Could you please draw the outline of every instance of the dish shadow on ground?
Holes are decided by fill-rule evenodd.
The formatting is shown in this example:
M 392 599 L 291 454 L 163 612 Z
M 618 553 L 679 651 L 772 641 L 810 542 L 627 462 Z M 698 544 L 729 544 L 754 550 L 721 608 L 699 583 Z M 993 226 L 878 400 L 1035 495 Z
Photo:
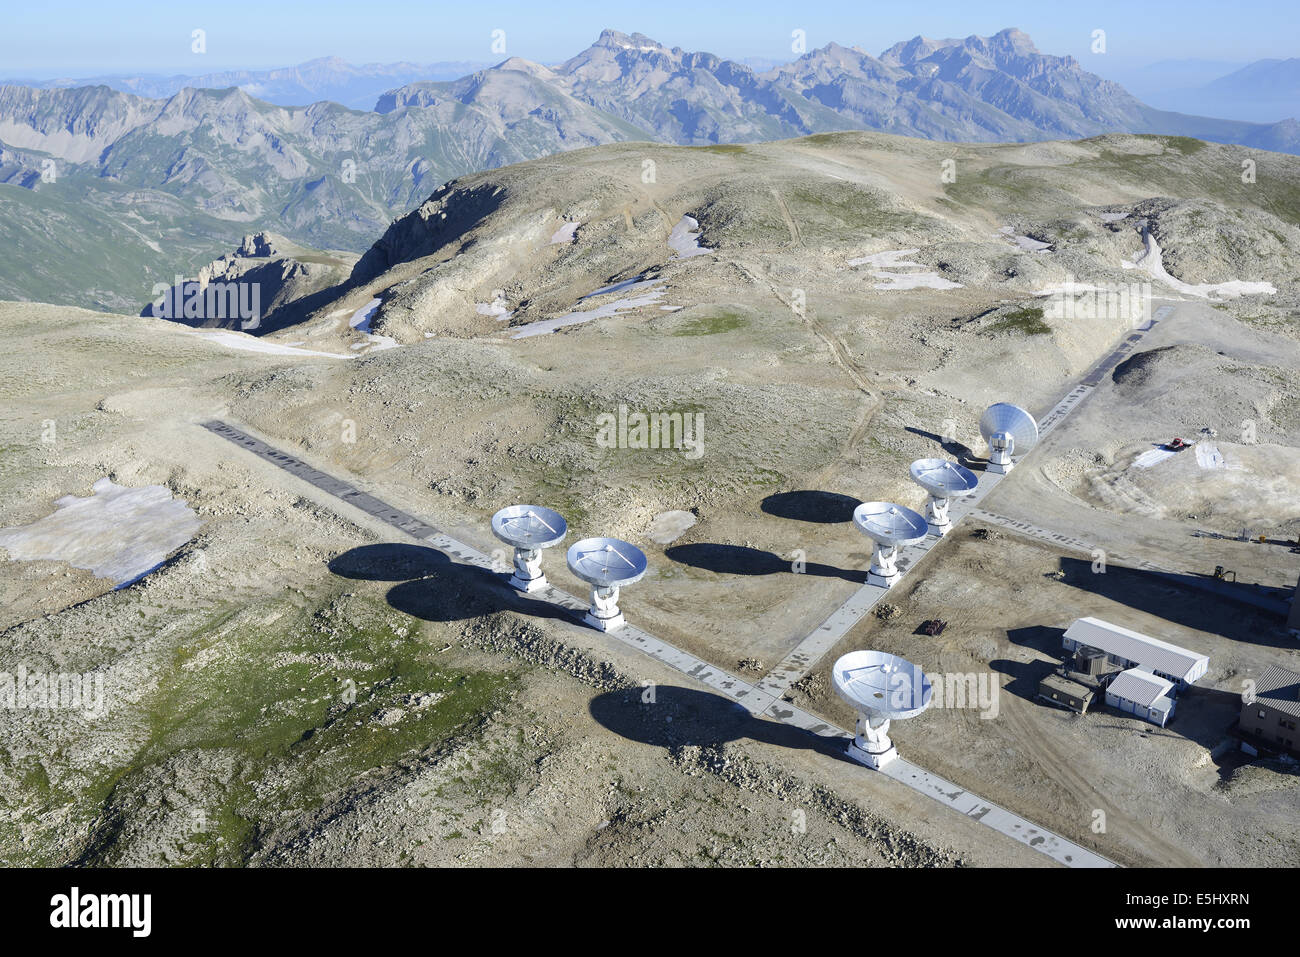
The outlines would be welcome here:
M 784 519 L 822 524 L 851 523 L 854 510 L 861 502 L 857 499 L 844 494 L 814 490 L 799 490 L 771 494 L 763 500 L 760 506 L 763 512 Z
M 511 611 L 533 617 L 578 622 L 579 616 L 553 604 L 523 596 L 506 583 L 507 574 L 451 561 L 447 555 L 431 547 L 401 543 L 382 543 L 352 548 L 329 561 L 328 566 L 333 574 L 349 579 L 397 583 L 385 595 L 389 605 L 398 611 L 427 621 L 450 622 L 480 617 L 502 611 Z
M 846 753 L 848 738 L 824 737 L 781 723 L 755 717 L 737 702 L 718 694 L 675 686 L 620 689 L 596 695 L 588 705 L 592 717 L 605 728 L 629 740 L 668 749 L 691 746 L 708 747 L 745 739 L 790 749 L 809 750 L 859 767 Z M 652 691 L 654 700 L 646 700 Z
M 974 471 L 985 471 L 987 466 L 987 459 L 981 456 L 976 455 L 972 449 L 964 444 L 953 439 L 946 440 L 940 435 L 911 426 L 905 426 L 906 431 L 932 441 L 939 445 L 942 450 L 956 459 L 962 465 Z
M 806 562 L 802 572 L 794 572 L 793 563 L 774 553 L 744 546 L 702 543 L 668 547 L 663 554 L 673 561 L 723 575 L 759 576 L 777 574 L 805 574 L 817 577 L 835 577 L 861 584 L 867 581 L 867 571 L 858 569 L 844 569 L 820 563 Z

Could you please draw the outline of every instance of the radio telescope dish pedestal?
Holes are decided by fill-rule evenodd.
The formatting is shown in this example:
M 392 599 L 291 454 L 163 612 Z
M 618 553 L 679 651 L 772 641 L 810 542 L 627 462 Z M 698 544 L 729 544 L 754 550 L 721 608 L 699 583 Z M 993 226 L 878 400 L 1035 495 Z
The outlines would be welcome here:
M 867 583 L 890 588 L 901 576 L 896 563 L 898 546 L 922 541 L 929 531 L 926 519 L 913 510 L 891 503 L 869 502 L 858 505 L 853 514 L 854 525 L 874 542 L 873 556 Z
M 968 496 L 974 492 L 978 485 L 978 478 L 967 468 L 942 458 L 928 458 L 914 461 L 910 468 L 912 479 L 929 494 L 925 513 L 931 535 L 941 537 L 947 533 L 952 524 L 949 514 L 951 498 Z
M 625 619 L 617 604 L 620 588 L 640 580 L 647 571 L 647 559 L 643 552 L 632 544 L 614 538 L 591 538 L 580 541 L 568 548 L 567 563 L 573 574 L 591 585 L 591 607 L 584 619 L 587 624 L 604 631 L 610 631 L 624 626 Z
M 559 543 L 567 534 L 567 522 L 554 510 L 534 505 L 515 505 L 500 509 L 491 520 L 492 529 L 497 538 L 514 548 L 513 573 L 508 583 L 521 592 L 534 592 L 546 587 L 548 583 L 541 569 L 542 550 Z
M 914 717 L 930 706 L 933 686 L 920 668 L 900 657 L 877 651 L 861 650 L 846 654 L 836 661 L 832 670 L 833 683 L 837 692 L 858 714 L 855 739 L 848 747 L 849 756 L 878 770 L 898 758 L 898 752 L 888 734 L 891 721 Z
M 1023 408 L 1007 403 L 997 403 L 987 408 L 980 421 L 980 430 L 991 451 L 987 471 L 1000 474 L 1010 472 L 1015 464 L 1013 456 L 1022 456 L 1033 448 L 1039 437 L 1038 426 L 1033 416 Z

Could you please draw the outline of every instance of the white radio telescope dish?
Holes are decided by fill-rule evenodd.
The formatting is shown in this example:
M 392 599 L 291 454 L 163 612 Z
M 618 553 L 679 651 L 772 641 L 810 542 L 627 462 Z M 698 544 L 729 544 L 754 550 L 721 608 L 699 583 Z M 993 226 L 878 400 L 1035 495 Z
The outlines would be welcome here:
M 567 524 L 564 518 L 552 509 L 534 505 L 513 505 L 502 509 L 493 516 L 491 523 L 494 536 L 514 548 L 513 573 L 509 583 L 520 591 L 533 592 L 548 586 L 544 574 L 541 570 L 542 549 L 551 547 L 563 540 L 567 532 Z
M 869 502 L 858 505 L 853 514 L 854 525 L 874 542 L 873 557 L 867 582 L 889 588 L 902 576 L 896 565 L 898 546 L 923 540 L 930 531 L 926 519 L 915 511 L 892 503 Z
M 977 489 L 978 479 L 972 471 L 951 461 L 940 458 L 927 458 L 914 461 L 910 468 L 911 478 L 929 494 L 926 510 L 926 517 L 931 535 L 942 537 L 951 527 L 952 523 L 949 514 L 949 506 L 952 498 L 969 496 Z
M 1013 456 L 1022 456 L 1031 450 L 1039 439 L 1038 425 L 1032 415 L 1020 407 L 1007 403 L 997 403 L 987 408 L 980 420 L 980 431 L 990 449 L 988 471 L 1003 474 L 1014 468 Z
M 645 554 L 637 547 L 627 542 L 612 538 L 589 538 L 576 543 L 567 550 L 567 563 L 573 574 L 591 585 L 591 607 L 584 620 L 589 624 L 606 632 L 622 626 L 626 622 L 617 604 L 620 588 L 640 580 L 646 573 L 648 564 Z
M 914 717 L 929 707 L 932 699 L 932 684 L 920 668 L 903 658 L 880 651 L 861 650 L 846 654 L 836 661 L 832 670 L 833 683 L 837 692 L 858 714 L 855 739 L 849 750 L 853 757 L 877 769 L 898 757 L 897 750 L 888 734 L 890 722 Z

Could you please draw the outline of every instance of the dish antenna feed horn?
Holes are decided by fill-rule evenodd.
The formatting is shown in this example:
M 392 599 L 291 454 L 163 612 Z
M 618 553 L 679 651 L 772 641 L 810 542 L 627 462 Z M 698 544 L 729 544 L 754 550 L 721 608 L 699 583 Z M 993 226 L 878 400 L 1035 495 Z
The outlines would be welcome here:
M 902 577 L 897 565 L 898 546 L 923 541 L 929 532 L 929 526 L 925 518 L 913 510 L 896 504 L 881 502 L 867 502 L 858 506 L 853 513 L 853 520 L 858 529 L 874 541 L 873 556 L 868 576 L 868 583 L 887 588 L 891 587 Z
M 647 558 L 641 550 L 628 542 L 612 538 L 591 538 L 580 541 L 569 548 L 567 555 L 568 566 L 575 576 L 591 585 L 591 607 L 583 620 L 588 624 L 605 632 L 624 626 L 625 619 L 617 603 L 621 587 L 640 581 L 647 571 Z
M 541 569 L 542 550 L 559 543 L 567 533 L 567 521 L 552 509 L 534 505 L 514 505 L 502 509 L 493 516 L 491 523 L 494 535 L 500 540 L 513 547 L 513 573 L 508 583 L 521 592 L 534 592 L 547 587 L 547 581 Z
M 914 461 L 910 468 L 911 478 L 929 494 L 926 510 L 929 534 L 940 537 L 946 534 L 952 525 L 949 510 L 951 499 L 971 495 L 978 487 L 978 479 L 971 470 L 942 458 L 927 458 Z
M 1028 453 L 1036 444 L 1039 438 L 1039 430 L 1035 418 L 1024 409 L 1008 403 L 997 403 L 987 408 L 979 421 L 980 431 L 991 451 L 987 471 L 1000 474 L 1010 472 L 1015 464 L 1014 458 Z
M 932 699 L 932 684 L 920 668 L 903 658 L 881 651 L 861 650 L 848 653 L 837 660 L 832 669 L 833 684 L 837 692 L 858 714 L 855 738 L 848 748 L 850 757 L 879 770 L 898 757 L 898 752 L 888 733 L 892 721 L 915 717 L 929 707 Z

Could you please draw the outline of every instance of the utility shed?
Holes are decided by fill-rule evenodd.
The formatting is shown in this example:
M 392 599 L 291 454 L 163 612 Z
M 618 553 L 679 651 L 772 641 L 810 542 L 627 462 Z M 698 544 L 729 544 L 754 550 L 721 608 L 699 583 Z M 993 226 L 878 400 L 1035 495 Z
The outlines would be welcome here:
M 1174 685 L 1170 681 L 1138 668 L 1132 668 L 1117 675 L 1106 688 L 1106 703 L 1114 708 L 1164 727 L 1174 712 L 1175 704 L 1170 695 Z
M 1043 678 L 1038 685 L 1038 697 L 1085 714 L 1094 694 L 1092 689 L 1080 683 L 1053 673 Z
M 1100 676 L 1113 668 L 1104 652 L 1084 646 L 1075 651 L 1071 663 L 1074 671 L 1094 677 Z
M 1204 676 L 1208 669 L 1208 657 L 1169 643 L 1096 618 L 1086 617 L 1075 621 L 1064 633 L 1063 645 L 1066 650 L 1073 652 L 1083 648 L 1092 648 L 1103 652 L 1109 661 L 1123 669 L 1139 668 L 1164 678 L 1180 688 L 1190 685 Z

